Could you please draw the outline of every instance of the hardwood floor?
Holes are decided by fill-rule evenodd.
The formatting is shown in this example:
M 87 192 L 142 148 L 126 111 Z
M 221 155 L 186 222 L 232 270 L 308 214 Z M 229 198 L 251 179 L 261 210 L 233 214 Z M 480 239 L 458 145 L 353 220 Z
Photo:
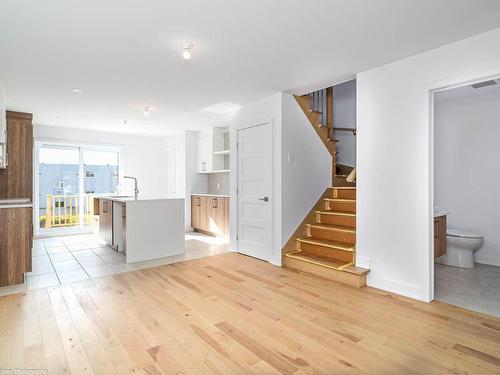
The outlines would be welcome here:
M 479 373 L 500 374 L 500 320 L 437 302 L 427 304 L 370 288 L 356 289 L 288 269 L 278 268 L 252 258 L 231 253 L 58 286 L 0 298 L 0 368 L 27 368 L 46 369 L 49 374 L 71 373 L 106 374 L 142 373 L 146 374 L 177 373 L 209 374 L 276 373 L 288 374 L 311 373 L 334 374 Z

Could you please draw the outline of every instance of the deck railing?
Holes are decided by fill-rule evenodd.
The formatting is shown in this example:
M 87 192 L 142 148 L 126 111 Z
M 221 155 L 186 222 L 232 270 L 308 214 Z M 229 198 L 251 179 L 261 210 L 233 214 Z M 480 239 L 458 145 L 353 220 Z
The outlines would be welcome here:
M 60 227 L 76 226 L 80 224 L 80 213 L 82 208 L 80 206 L 80 195 L 47 195 L 46 198 L 47 206 L 46 204 L 45 228 Z M 93 216 L 93 195 L 87 194 L 83 196 L 83 225 L 91 224 Z M 41 216 L 39 220 L 44 220 Z

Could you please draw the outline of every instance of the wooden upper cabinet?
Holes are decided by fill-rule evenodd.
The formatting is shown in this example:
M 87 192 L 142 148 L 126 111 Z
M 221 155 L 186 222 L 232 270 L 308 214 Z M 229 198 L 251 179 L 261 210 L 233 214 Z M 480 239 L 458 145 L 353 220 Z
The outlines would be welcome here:
M 7 111 L 6 117 L 7 121 L 7 146 L 8 164 L 6 169 L 0 169 L 0 199 L 7 199 L 26 198 L 33 200 L 32 192 L 33 188 L 32 178 L 33 176 L 33 136 L 32 115 L 25 113 Z

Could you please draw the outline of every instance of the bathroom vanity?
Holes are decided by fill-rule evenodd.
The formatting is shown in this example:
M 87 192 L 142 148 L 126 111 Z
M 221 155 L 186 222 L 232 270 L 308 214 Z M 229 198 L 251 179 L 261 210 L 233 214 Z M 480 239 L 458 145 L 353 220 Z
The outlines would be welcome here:
M 438 258 L 446 254 L 446 227 L 447 229 L 446 221 L 446 217 L 447 219 L 446 213 L 435 213 L 434 218 L 434 259 Z

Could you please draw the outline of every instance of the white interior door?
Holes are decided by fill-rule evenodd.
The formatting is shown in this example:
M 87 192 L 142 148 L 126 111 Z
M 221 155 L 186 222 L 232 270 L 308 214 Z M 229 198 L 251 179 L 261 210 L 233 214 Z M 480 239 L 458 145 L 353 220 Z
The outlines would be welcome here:
M 265 124 L 238 130 L 238 239 L 237 244 L 238 252 L 265 260 L 270 260 L 272 253 L 272 167 L 271 124 Z
M 162 198 L 176 198 L 176 163 L 175 148 L 170 148 L 163 151 L 162 156 Z

